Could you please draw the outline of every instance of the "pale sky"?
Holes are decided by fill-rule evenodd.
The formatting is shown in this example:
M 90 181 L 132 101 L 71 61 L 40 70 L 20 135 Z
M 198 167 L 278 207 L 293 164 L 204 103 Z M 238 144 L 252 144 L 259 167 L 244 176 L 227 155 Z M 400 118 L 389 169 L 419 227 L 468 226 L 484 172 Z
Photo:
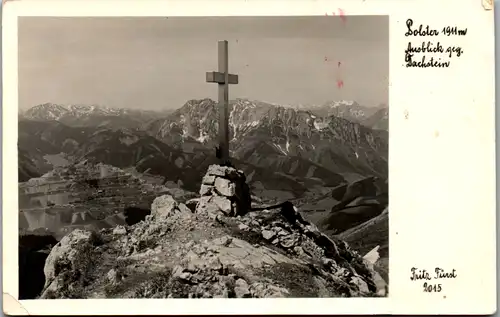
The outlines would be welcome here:
M 320 104 L 332 100 L 354 100 L 365 106 L 375 106 L 388 101 L 389 47 L 388 16 L 348 16 L 343 23 L 340 17 L 318 16 L 314 17 L 172 17 L 168 18 L 146 17 L 87 18 L 67 17 L 19 17 L 19 107 L 25 109 L 47 102 L 63 104 L 97 104 L 113 107 L 153 109 L 180 108 L 188 99 L 217 98 L 217 84 L 205 83 L 205 72 L 217 70 L 217 40 L 229 40 L 229 72 L 239 75 L 239 84 L 230 86 L 229 99 L 246 98 L 282 104 Z M 343 79 L 344 85 L 340 90 L 336 84 L 337 79 Z

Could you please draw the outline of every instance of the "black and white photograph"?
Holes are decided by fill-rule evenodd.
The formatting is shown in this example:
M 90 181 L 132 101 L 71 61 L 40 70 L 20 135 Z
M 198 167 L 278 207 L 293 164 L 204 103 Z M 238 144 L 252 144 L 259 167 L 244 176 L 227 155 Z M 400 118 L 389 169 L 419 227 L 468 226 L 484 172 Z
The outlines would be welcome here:
M 317 16 L 250 16 L 78 17 L 22 16 L 18 18 L 18 171 L 19 299 L 300 298 L 387 297 L 389 293 L 389 15 L 345 15 L 340 9 Z

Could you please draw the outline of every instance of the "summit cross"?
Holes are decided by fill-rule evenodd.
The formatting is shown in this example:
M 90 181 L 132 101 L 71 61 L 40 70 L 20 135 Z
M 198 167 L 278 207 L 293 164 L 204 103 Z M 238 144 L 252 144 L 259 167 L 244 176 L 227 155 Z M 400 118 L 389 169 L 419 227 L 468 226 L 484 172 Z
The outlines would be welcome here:
M 219 126 L 218 130 L 219 134 L 219 152 L 218 157 L 221 161 L 222 166 L 229 163 L 229 109 L 228 111 L 229 104 L 229 84 L 238 84 L 238 75 L 229 74 L 228 69 L 228 41 L 218 41 L 218 71 L 208 72 L 206 74 L 206 82 L 218 84 L 218 102 Z

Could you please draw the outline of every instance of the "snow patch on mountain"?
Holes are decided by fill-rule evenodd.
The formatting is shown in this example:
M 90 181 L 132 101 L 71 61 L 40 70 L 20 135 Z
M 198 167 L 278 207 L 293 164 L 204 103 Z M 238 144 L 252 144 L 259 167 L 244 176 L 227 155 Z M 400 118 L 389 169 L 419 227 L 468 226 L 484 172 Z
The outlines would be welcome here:
M 186 123 L 186 120 L 184 115 L 181 115 L 180 118 L 180 124 L 181 124 L 183 128 L 182 129 L 182 136 L 184 139 L 188 137 L 189 137 L 188 131 Z
M 351 100 L 352 101 L 344 100 L 339 100 L 341 101 L 337 101 L 333 102 L 332 106 L 335 107 L 341 106 L 342 105 L 351 106 L 355 104 L 355 102 Z
M 313 123 L 316 130 L 320 131 L 326 128 L 327 126 L 328 128 L 328 122 L 323 121 L 319 121 L 315 120 L 314 123 Z
M 132 136 L 126 135 L 126 136 L 119 138 L 119 140 L 122 144 L 126 144 L 128 146 L 137 142 L 140 139 L 136 136 Z
M 198 138 L 196 140 L 201 143 L 205 143 L 210 137 L 208 133 L 204 131 L 203 132 L 200 128 L 200 134 Z
M 288 151 L 286 151 L 282 148 L 280 144 L 276 144 L 276 143 L 274 144 L 277 148 L 278 149 L 285 155 L 289 154 L 286 152 Z

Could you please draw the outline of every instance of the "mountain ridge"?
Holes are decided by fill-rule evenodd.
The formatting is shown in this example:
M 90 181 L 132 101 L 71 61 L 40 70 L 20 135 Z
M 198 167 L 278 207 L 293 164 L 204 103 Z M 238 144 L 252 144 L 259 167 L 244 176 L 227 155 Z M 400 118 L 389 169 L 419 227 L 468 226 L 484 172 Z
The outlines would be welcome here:
M 307 110 L 298 110 L 260 101 L 238 98 L 230 102 L 230 149 L 233 159 L 246 166 L 248 175 L 252 175 L 258 169 L 269 169 L 294 182 L 314 184 L 325 186 L 336 186 L 347 179 L 355 179 L 370 176 L 387 177 L 387 152 L 388 135 L 386 131 L 373 130 L 362 125 L 336 116 L 320 117 Z M 218 124 L 217 103 L 209 98 L 188 100 L 182 107 L 165 116 L 131 127 L 94 125 L 90 126 L 75 126 L 54 119 L 53 115 L 46 115 L 50 120 L 38 121 L 23 118 L 19 121 L 20 179 L 25 180 L 31 175 L 42 174 L 50 169 L 46 156 L 62 153 L 68 158 L 77 160 L 90 159 L 94 162 L 101 162 L 124 168 L 134 168 L 140 172 L 146 171 L 165 177 L 183 178 L 181 170 L 188 166 L 195 170 L 206 168 L 215 159 L 212 155 L 218 143 Z M 75 111 L 83 111 L 82 117 L 96 107 L 69 107 Z M 341 102 L 335 107 L 344 107 L 347 103 L 355 106 L 355 102 Z M 49 108 L 63 111 L 61 107 L 45 104 Z M 39 174 L 32 166 L 40 167 Z M 180 169 L 172 174 L 169 170 Z
M 373 130 L 358 123 L 332 115 L 320 117 L 307 110 L 300 110 L 244 99 L 236 99 L 229 104 L 230 151 L 234 157 L 241 159 L 249 157 L 248 151 L 256 147 L 247 145 L 256 141 L 266 143 L 267 153 L 256 153 L 260 158 L 272 154 L 290 156 L 300 156 L 338 172 L 345 167 L 336 167 L 331 157 L 341 153 L 339 161 L 356 163 L 342 163 L 346 165 L 354 165 L 349 168 L 352 172 L 371 173 L 382 176 L 387 174 L 387 154 L 388 132 L 381 130 Z M 215 148 L 218 142 L 218 124 L 217 103 L 209 98 L 194 100 L 190 100 L 183 106 L 167 117 L 155 120 L 144 128 L 152 135 L 166 143 L 181 149 L 190 150 L 202 147 Z M 337 148 L 331 151 L 332 144 Z
M 49 103 L 43 103 L 35 106 L 19 113 L 20 119 L 39 121 L 57 121 L 75 127 L 104 126 L 119 128 L 120 127 L 139 127 L 143 124 L 160 116 L 166 116 L 172 111 L 168 110 L 162 110 L 158 111 L 150 110 L 143 110 L 124 108 L 115 108 L 99 105 L 72 104 L 68 105 Z

